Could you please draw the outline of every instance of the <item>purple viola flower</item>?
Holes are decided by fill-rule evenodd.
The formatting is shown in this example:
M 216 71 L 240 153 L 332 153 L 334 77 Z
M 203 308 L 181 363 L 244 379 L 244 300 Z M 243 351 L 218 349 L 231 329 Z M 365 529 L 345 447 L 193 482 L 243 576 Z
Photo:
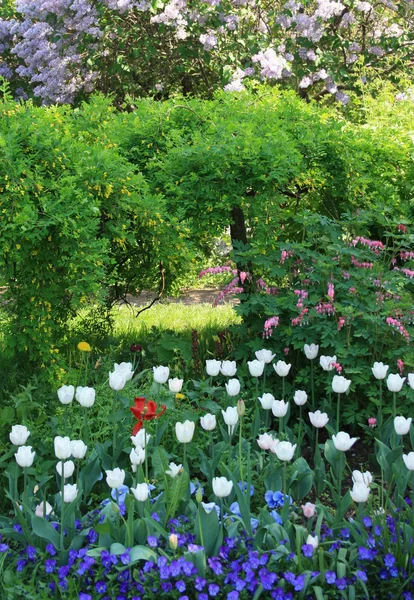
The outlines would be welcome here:
M 107 586 L 105 582 L 103 581 L 97 581 L 95 585 L 95 589 L 97 593 L 102 594 L 106 592 L 107 590 Z
M 331 584 L 335 583 L 336 579 L 336 573 L 333 571 L 327 571 L 325 574 L 326 583 Z
M 301 546 L 302 553 L 303 553 L 305 557 L 312 557 L 314 548 L 313 548 L 312 544 L 305 544 Z
M 368 579 L 366 572 L 361 570 L 357 570 L 355 573 L 356 577 L 362 581 L 367 583 Z
M 0 553 L 2 553 L 6 552 L 9 548 L 9 546 L 5 543 L 1 543 L 0 546 Z
M 198 576 L 199 577 L 196 577 L 195 583 L 194 585 L 196 590 L 198 591 L 202 591 L 206 585 L 207 581 L 203 578 Z
M 186 589 L 186 585 L 184 581 L 182 580 L 180 580 L 175 583 L 175 585 L 176 589 L 181 593 L 185 591 Z
M 227 594 L 227 600 L 239 600 L 239 591 L 238 593 L 235 589 Z
M 53 559 L 47 559 L 45 562 L 45 572 L 48 573 L 53 573 L 56 567 L 57 563 L 57 561 Z
M 345 590 L 347 586 L 347 582 L 345 578 L 338 578 L 335 583 L 338 590 Z
M 208 590 L 209 594 L 211 597 L 215 597 L 219 594 L 220 590 L 220 586 L 216 584 L 213 583 L 208 586 Z
M 158 542 L 156 537 L 154 536 L 148 536 L 147 539 L 147 543 L 149 547 L 154 548 L 158 546 Z
M 86 593 L 80 592 L 78 598 L 78 600 L 93 600 L 92 597 L 92 595 Z
M 395 558 L 392 554 L 387 553 L 384 557 L 384 563 L 386 567 L 393 567 L 395 563 L 396 559 Z

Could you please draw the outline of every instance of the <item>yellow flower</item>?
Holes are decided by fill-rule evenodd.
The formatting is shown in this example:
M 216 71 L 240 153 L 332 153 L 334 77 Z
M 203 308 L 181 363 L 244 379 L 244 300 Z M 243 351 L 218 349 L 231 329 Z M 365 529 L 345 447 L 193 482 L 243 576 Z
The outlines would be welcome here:
M 91 352 L 91 347 L 89 344 L 89 343 L 83 341 L 79 343 L 78 344 L 77 346 L 80 351 L 85 352 Z
M 185 395 L 181 394 L 182 393 L 177 393 L 175 397 L 176 397 L 177 400 L 180 400 L 185 398 Z

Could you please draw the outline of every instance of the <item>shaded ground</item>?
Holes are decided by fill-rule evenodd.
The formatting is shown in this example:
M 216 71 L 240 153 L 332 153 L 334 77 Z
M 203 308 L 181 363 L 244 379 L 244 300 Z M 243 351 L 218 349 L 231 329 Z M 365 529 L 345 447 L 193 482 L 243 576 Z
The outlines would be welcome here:
M 215 300 L 220 292 L 220 290 L 216 288 L 204 288 L 200 289 L 184 289 L 179 297 L 163 297 L 160 302 L 165 303 L 180 303 L 184 305 L 203 304 L 213 304 Z M 157 296 L 154 292 L 148 291 L 143 291 L 142 293 L 136 296 L 128 295 L 127 299 L 130 304 L 134 306 L 144 306 L 149 304 Z M 229 295 L 225 299 L 225 304 L 237 304 L 239 301 L 235 296 Z

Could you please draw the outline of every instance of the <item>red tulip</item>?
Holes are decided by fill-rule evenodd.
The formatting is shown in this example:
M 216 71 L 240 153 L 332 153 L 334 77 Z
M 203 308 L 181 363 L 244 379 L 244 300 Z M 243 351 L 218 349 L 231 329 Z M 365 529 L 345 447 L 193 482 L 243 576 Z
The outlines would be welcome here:
M 157 403 L 151 399 L 147 401 L 145 397 L 138 397 L 134 399 L 135 406 L 130 408 L 131 411 L 138 420 L 138 422 L 135 426 L 132 433 L 135 435 L 141 429 L 143 424 L 143 420 L 153 420 L 158 418 L 162 416 L 166 409 L 166 405 L 161 405 L 161 408 L 159 412 L 157 412 Z

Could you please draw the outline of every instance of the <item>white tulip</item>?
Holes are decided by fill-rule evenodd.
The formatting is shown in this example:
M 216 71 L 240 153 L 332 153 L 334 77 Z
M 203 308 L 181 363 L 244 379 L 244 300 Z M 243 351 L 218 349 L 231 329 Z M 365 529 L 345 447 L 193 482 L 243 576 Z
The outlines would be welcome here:
M 63 471 L 64 479 L 66 479 L 72 476 L 74 472 L 75 468 L 75 465 L 73 461 L 69 460 L 63 463 L 64 467 L 63 466 Z M 60 477 L 62 477 L 62 461 L 61 461 L 56 464 L 56 469 Z
M 183 379 L 175 378 L 173 378 L 168 380 L 169 390 L 174 393 L 180 393 L 182 389 L 183 385 Z
M 54 444 L 55 456 L 60 460 L 64 460 L 69 459 L 72 453 L 71 448 L 71 443 L 70 438 L 66 436 L 67 437 L 56 436 L 54 439 Z
M 131 442 L 132 442 L 134 446 L 144 448 L 147 446 L 152 436 L 148 433 L 146 432 L 145 428 L 142 428 L 135 436 L 131 436 Z
M 95 391 L 93 388 L 87 387 L 78 386 L 76 389 L 76 399 L 82 407 L 86 407 L 87 408 L 92 407 L 95 401 Z
M 219 374 L 221 365 L 221 361 L 213 360 L 215 359 L 209 359 L 211 360 L 206 360 L 206 371 L 209 376 L 216 376 Z
M 257 442 L 260 448 L 264 450 L 269 450 L 273 452 L 276 445 L 279 444 L 279 440 L 274 438 L 269 434 L 265 433 L 258 436 Z
M 313 413 L 314 412 L 309 412 L 309 418 L 311 422 L 312 425 L 317 428 L 321 428 L 325 427 L 329 420 L 327 413 L 323 413 L 319 410 L 318 410 Z
M 351 438 L 347 432 L 340 431 L 335 435 L 331 436 L 336 449 L 344 452 L 350 449 L 357 440 L 359 438 Z
M 275 447 L 275 453 L 279 460 L 287 462 L 287 461 L 291 461 L 294 455 L 297 445 L 292 445 L 290 442 L 284 441 L 278 443 Z
M 32 446 L 20 446 L 15 454 L 15 458 L 18 465 L 23 468 L 27 468 L 32 466 L 36 452 L 32 452 Z
M 367 486 L 369 487 L 373 480 L 373 478 L 372 474 L 368 471 L 367 471 L 363 473 L 362 472 L 358 470 L 354 470 L 352 473 L 352 478 L 354 483 L 362 483 Z
M 248 361 L 247 363 L 250 374 L 253 377 L 260 377 L 263 373 L 265 365 L 266 364 L 262 361 L 258 360 L 254 360 L 252 361 Z
M 385 365 L 381 362 L 374 362 L 374 364 L 372 368 L 372 372 L 375 378 L 379 380 L 383 380 L 386 377 L 389 366 Z
M 120 364 L 116 363 L 114 363 L 114 372 L 119 373 L 123 375 L 126 381 L 128 381 L 132 379 L 134 373 L 133 366 L 131 362 L 121 362 Z
M 121 372 L 114 371 L 114 372 L 109 373 L 109 385 L 111 389 L 115 391 L 119 391 L 123 389 L 124 388 L 126 384 L 126 380 L 124 374 Z
M 202 427 L 205 431 L 213 431 L 216 427 L 216 416 L 212 414 L 209 413 L 204 416 L 200 418 L 200 423 Z
M 233 482 L 228 480 L 224 477 L 214 477 L 212 480 L 212 485 L 214 494 L 218 497 L 221 498 L 229 496 L 232 490 L 233 486 Z
M 130 461 L 132 465 L 139 465 L 145 462 L 145 449 L 142 448 L 138 446 L 137 447 L 132 449 L 130 455 Z
M 410 453 L 406 455 L 404 453 L 403 458 L 404 462 L 408 470 L 413 471 L 414 471 L 414 452 L 410 452 Z
M 71 453 L 74 459 L 83 459 L 86 453 L 87 449 L 87 447 L 82 440 L 72 440 L 71 443 Z
M 221 411 L 226 425 L 228 426 L 228 431 L 229 435 L 232 435 L 234 431 L 235 425 L 237 424 L 239 417 L 237 410 L 237 407 L 228 407 L 225 411 Z
M 302 390 L 297 390 L 294 395 L 294 401 L 297 406 L 303 406 L 307 401 L 308 396 L 306 392 Z
M 117 467 L 112 470 L 106 470 L 106 481 L 109 487 L 113 489 L 117 489 L 124 484 L 125 476 L 125 471 Z
M 229 396 L 233 397 L 239 394 L 240 390 L 240 382 L 236 379 L 230 379 L 225 385 L 227 393 Z
M 357 483 L 354 483 L 353 488 L 350 492 L 351 497 L 354 502 L 358 503 L 362 503 L 367 501 L 369 496 L 370 490 L 368 486 L 361 482 Z
M 175 478 L 183 469 L 182 463 L 178 465 L 172 462 L 170 462 L 169 465 L 169 469 L 164 472 L 169 475 L 173 478 Z
M 62 387 L 57 390 L 57 392 L 58 398 L 61 404 L 66 405 L 71 404 L 74 398 L 75 390 L 73 385 L 68 385 L 70 386 L 63 385 Z
M 387 380 L 387 386 L 389 391 L 393 392 L 397 392 L 401 391 L 405 378 L 400 376 L 399 374 L 389 374 Z
M 272 412 L 274 416 L 278 418 L 282 418 L 286 415 L 288 410 L 289 404 L 288 402 L 284 402 L 284 400 L 275 400 L 272 405 Z
M 156 367 L 154 365 L 153 370 L 153 374 L 155 383 L 164 384 L 168 380 L 169 376 L 169 367 L 160 366 Z
M 276 355 L 277 354 L 271 354 L 273 353 L 269 350 L 265 349 L 261 349 L 261 350 L 255 352 L 256 359 L 265 363 L 266 364 L 270 364 Z
M 136 500 L 140 502 L 144 502 L 148 499 L 149 495 L 148 483 L 140 483 L 142 484 L 137 484 L 135 488 L 131 487 L 130 489 L 134 496 Z
M 341 394 L 341 393 L 345 393 L 349 388 L 351 381 L 342 376 L 334 375 L 333 379 L 332 380 L 332 386 L 333 392 Z
M 408 376 L 408 382 L 411 389 L 414 389 L 414 373 L 409 373 Z
M 236 362 L 234 361 L 222 361 L 220 369 L 222 375 L 229 377 L 233 377 L 236 374 L 237 370 Z
M 320 358 L 320 365 L 324 371 L 330 371 L 334 369 L 334 368 L 333 364 L 337 362 L 337 357 L 336 355 L 332 356 L 333 357 L 321 355 Z
M 53 507 L 46 501 L 45 503 L 41 503 L 36 506 L 35 511 L 36 516 L 41 517 L 48 516 L 52 513 L 53 509 Z
M 195 428 L 195 423 L 191 421 L 187 420 L 183 423 L 177 422 L 175 426 L 176 437 L 180 443 L 189 443 L 193 439 Z
M 319 350 L 319 345 L 313 344 L 307 345 L 309 344 L 305 344 L 304 347 L 304 352 L 307 358 L 311 360 L 317 357 Z
M 30 432 L 26 426 L 20 425 L 14 425 L 9 435 L 9 440 L 10 438 L 11 443 L 17 446 L 22 446 L 26 443 L 29 436 L 30 436 Z
M 315 550 L 318 547 L 319 543 L 318 536 L 313 536 L 309 534 L 307 537 L 306 542 L 307 545 L 312 545 Z
M 276 364 L 272 364 L 278 376 L 284 377 L 287 376 L 290 370 L 292 364 L 288 364 L 284 361 L 279 360 Z
M 267 410 L 271 410 L 272 408 L 273 403 L 275 400 L 274 396 L 270 393 L 265 393 L 261 396 L 263 397 L 258 397 L 258 399 L 263 409 Z
M 398 435 L 404 435 L 408 433 L 410 429 L 412 420 L 412 418 L 407 419 L 402 416 L 397 416 L 394 420 L 394 426 L 395 430 Z
M 65 503 L 69 503 L 73 502 L 76 498 L 78 494 L 78 489 L 76 484 L 66 484 L 65 486 L 64 484 L 63 495 L 63 499 Z M 61 494 L 62 496 L 62 492 L 58 492 Z

